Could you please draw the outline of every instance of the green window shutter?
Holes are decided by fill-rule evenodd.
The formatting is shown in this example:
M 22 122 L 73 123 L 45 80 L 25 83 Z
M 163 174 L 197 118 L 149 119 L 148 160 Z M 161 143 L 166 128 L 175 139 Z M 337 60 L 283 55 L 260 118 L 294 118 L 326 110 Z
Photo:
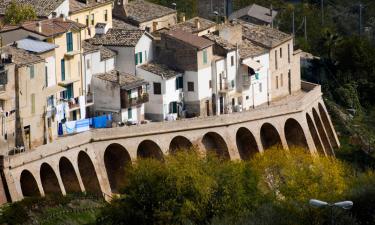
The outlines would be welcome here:
M 132 108 L 128 108 L 128 119 L 132 119 Z
M 177 113 L 177 102 L 172 102 L 172 113 Z
M 140 63 L 141 65 L 143 61 L 142 56 L 142 52 L 139 52 L 139 56 L 140 60 L 139 58 Z
M 135 65 L 138 65 L 138 53 L 136 53 L 135 56 Z
M 67 47 L 67 51 L 69 52 L 73 51 L 73 36 L 72 32 L 70 32 L 66 34 Z
M 31 113 L 33 113 L 34 115 L 35 111 L 35 94 L 31 94 Z
M 65 81 L 65 60 L 63 59 L 61 59 L 61 80 L 64 81 Z
M 49 67 L 45 66 L 45 87 L 48 87 L 48 68 Z
M 231 80 L 231 85 L 233 89 L 235 85 L 235 84 L 234 80 Z
M 179 89 L 183 89 L 183 77 L 180 77 L 178 78 L 179 82 Z
M 66 94 L 67 99 L 70 99 L 74 97 L 73 88 L 73 84 L 71 84 L 67 86 L 67 96 Z
M 177 76 L 175 83 L 176 81 L 176 90 L 180 89 L 179 88 L 179 78 Z
M 255 77 L 258 81 L 259 77 L 259 73 L 255 73 Z
M 32 65 L 28 68 L 30 68 L 30 79 L 33 79 L 35 75 L 34 65 Z

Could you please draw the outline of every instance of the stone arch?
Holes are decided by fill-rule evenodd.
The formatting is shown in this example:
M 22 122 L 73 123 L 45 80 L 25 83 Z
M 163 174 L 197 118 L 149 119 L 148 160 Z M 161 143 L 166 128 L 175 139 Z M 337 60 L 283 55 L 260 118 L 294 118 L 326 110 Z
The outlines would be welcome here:
M 137 151 L 137 157 L 140 158 L 151 158 L 156 159 L 162 161 L 164 160 L 163 152 L 162 152 L 160 147 L 154 142 L 150 140 L 143 140 L 139 145 Z
M 309 114 L 307 112 L 306 114 L 306 119 L 308 124 L 309 130 L 312 136 L 315 146 L 317 150 L 320 155 L 325 155 L 325 153 L 323 147 L 319 138 L 319 136 L 312 120 Z
M 204 147 L 207 152 L 211 152 L 223 159 L 230 159 L 229 151 L 226 143 L 222 136 L 215 132 L 208 132 L 203 136 L 202 143 Z
M 112 192 L 114 193 L 118 193 L 120 189 L 124 184 L 126 180 L 126 167 L 131 165 L 131 158 L 128 152 L 122 145 L 115 143 L 114 144 L 110 144 L 106 149 L 104 155 L 104 162 L 107 173 L 108 178 Z
M 338 147 L 335 136 L 334 132 L 328 118 L 328 116 L 326 112 L 321 103 L 319 103 L 318 106 L 320 115 L 324 126 L 327 133 L 327 135 L 332 146 L 332 147 L 336 148 Z
M 169 147 L 169 151 L 172 155 L 173 154 L 179 151 L 184 150 L 192 150 L 193 146 L 193 145 L 190 140 L 183 136 L 177 136 L 172 139 L 172 140 Z
M 101 190 L 98 178 L 95 169 L 94 165 L 89 156 L 86 152 L 81 151 L 78 155 L 78 166 L 80 174 L 81 175 L 83 184 L 85 188 L 86 192 L 97 193 L 101 193 Z
M 48 164 L 47 163 L 43 163 L 41 166 L 40 170 L 40 174 L 42 186 L 44 191 L 45 195 L 60 194 L 62 193 L 60 188 L 58 180 L 55 172 L 52 167 Z
M 315 108 L 312 109 L 313 115 L 313 117 L 318 130 L 319 135 L 323 143 L 324 148 L 326 149 L 326 153 L 329 154 L 331 154 L 331 147 L 326 134 L 319 116 Z
M 298 121 L 294 119 L 290 118 L 285 122 L 284 131 L 286 140 L 289 148 L 298 147 L 299 147 L 303 148 L 307 150 L 308 148 L 307 140 L 302 127 Z
M 81 192 L 81 189 L 79 183 L 78 178 L 75 171 L 73 166 L 69 159 L 65 157 L 61 157 L 59 163 L 59 169 L 61 178 L 64 186 L 67 193 Z
M 21 174 L 20 179 L 21 190 L 24 197 L 39 197 L 41 196 L 40 191 L 38 187 L 36 180 L 30 171 L 26 170 L 23 170 Z
M 264 123 L 261 128 L 260 135 L 261 133 L 261 140 L 263 147 L 264 151 L 273 147 L 282 148 L 282 145 L 281 138 L 277 130 L 272 124 L 268 123 Z
M 253 134 L 246 128 L 242 127 L 237 130 L 236 137 L 236 142 L 239 153 L 242 160 L 247 160 L 249 159 L 259 151 L 258 145 L 256 140 Z

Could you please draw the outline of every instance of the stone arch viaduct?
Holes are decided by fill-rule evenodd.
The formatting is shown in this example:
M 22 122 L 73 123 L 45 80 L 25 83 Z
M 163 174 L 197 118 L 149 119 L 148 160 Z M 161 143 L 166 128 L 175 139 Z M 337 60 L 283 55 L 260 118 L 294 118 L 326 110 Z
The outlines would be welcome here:
M 10 201 L 16 201 L 28 196 L 42 196 L 50 194 L 63 194 L 84 191 L 111 195 L 117 192 L 123 181 L 126 163 L 130 164 L 140 157 L 150 157 L 162 160 L 163 156 L 195 145 L 204 151 L 210 151 L 223 158 L 235 160 L 240 159 L 244 160 L 248 159 L 257 152 L 262 152 L 276 144 L 286 149 L 295 146 L 303 147 L 312 154 L 329 155 L 334 155 L 334 149 L 339 147 L 339 142 L 323 101 L 320 86 L 309 83 L 303 82 L 301 92 L 267 106 L 245 112 L 214 117 L 190 119 L 172 122 L 154 123 L 138 126 L 95 130 L 60 139 L 55 142 L 21 154 L 5 157 L 3 170 L 6 184 L 9 193 Z

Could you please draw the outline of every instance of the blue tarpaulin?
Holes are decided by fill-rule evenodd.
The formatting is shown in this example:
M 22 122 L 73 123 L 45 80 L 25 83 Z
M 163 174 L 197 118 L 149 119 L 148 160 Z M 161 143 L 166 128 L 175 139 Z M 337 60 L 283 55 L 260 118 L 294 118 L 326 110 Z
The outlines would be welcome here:
M 92 124 L 94 128 L 107 128 L 107 124 L 108 118 L 107 120 L 107 115 L 103 115 L 103 116 L 94 117 L 92 121 Z

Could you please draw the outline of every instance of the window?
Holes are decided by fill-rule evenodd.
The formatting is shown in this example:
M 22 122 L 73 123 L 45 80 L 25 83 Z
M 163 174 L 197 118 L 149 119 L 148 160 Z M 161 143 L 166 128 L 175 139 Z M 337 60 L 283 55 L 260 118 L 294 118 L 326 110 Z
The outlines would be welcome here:
M 186 83 L 188 84 L 188 91 L 190 92 L 194 92 L 194 82 L 190 82 Z
M 233 89 L 235 85 L 235 81 L 233 80 L 231 80 L 231 86 Z
M 206 49 L 204 50 L 203 51 L 203 64 L 207 64 L 208 61 L 207 56 L 207 49 Z
M 183 89 L 183 77 L 181 76 L 182 77 L 177 77 L 176 80 L 176 90 L 181 89 Z
M 128 119 L 132 119 L 132 108 L 128 108 Z
M 277 50 L 275 50 L 275 67 L 276 71 L 278 68 L 277 55 Z
M 35 94 L 31 94 L 31 113 L 34 114 L 35 112 Z
M 170 105 L 170 113 L 175 114 L 177 113 L 177 102 L 171 102 Z
M 108 19 L 108 10 L 105 10 L 104 13 L 104 19 L 107 23 Z
M 234 56 L 231 56 L 231 66 L 234 66 Z
M 139 54 L 139 62 L 141 65 L 143 61 L 142 56 L 142 52 L 137 53 Z
M 54 104 L 54 96 L 52 95 L 48 97 L 47 100 L 47 106 L 53 106 Z
M 142 52 L 138 52 L 140 53 L 136 53 L 135 56 L 135 63 L 136 65 L 141 64 L 142 64 L 143 59 L 142 58 Z
M 280 58 L 282 58 L 282 48 L 280 48 Z
M 209 89 L 212 89 L 212 80 L 209 80 Z
M 276 76 L 276 89 L 280 88 L 279 87 L 279 78 L 280 77 Z
M 95 14 L 91 14 L 91 25 L 94 25 L 95 24 L 94 15 Z
M 48 68 L 49 67 L 45 66 L 45 87 L 48 87 Z
M 283 74 L 281 74 L 280 77 L 280 85 L 282 88 L 283 84 Z
M 246 96 L 246 100 L 249 100 L 249 96 Z
M 161 83 L 155 82 L 153 83 L 154 93 L 156 95 L 161 95 Z
M 86 26 L 89 26 L 89 15 L 86 15 Z
M 262 90 L 262 83 L 259 83 L 259 91 L 261 94 Z
M 61 81 L 65 81 L 65 60 L 63 59 L 61 59 Z
M 35 70 L 34 65 L 30 65 L 32 66 L 29 66 L 30 72 L 30 79 L 33 79 L 35 75 Z
M 69 52 L 73 51 L 73 36 L 72 32 L 70 32 L 66 34 L 67 50 L 67 52 Z
M 288 44 L 288 63 L 290 63 L 290 44 Z

